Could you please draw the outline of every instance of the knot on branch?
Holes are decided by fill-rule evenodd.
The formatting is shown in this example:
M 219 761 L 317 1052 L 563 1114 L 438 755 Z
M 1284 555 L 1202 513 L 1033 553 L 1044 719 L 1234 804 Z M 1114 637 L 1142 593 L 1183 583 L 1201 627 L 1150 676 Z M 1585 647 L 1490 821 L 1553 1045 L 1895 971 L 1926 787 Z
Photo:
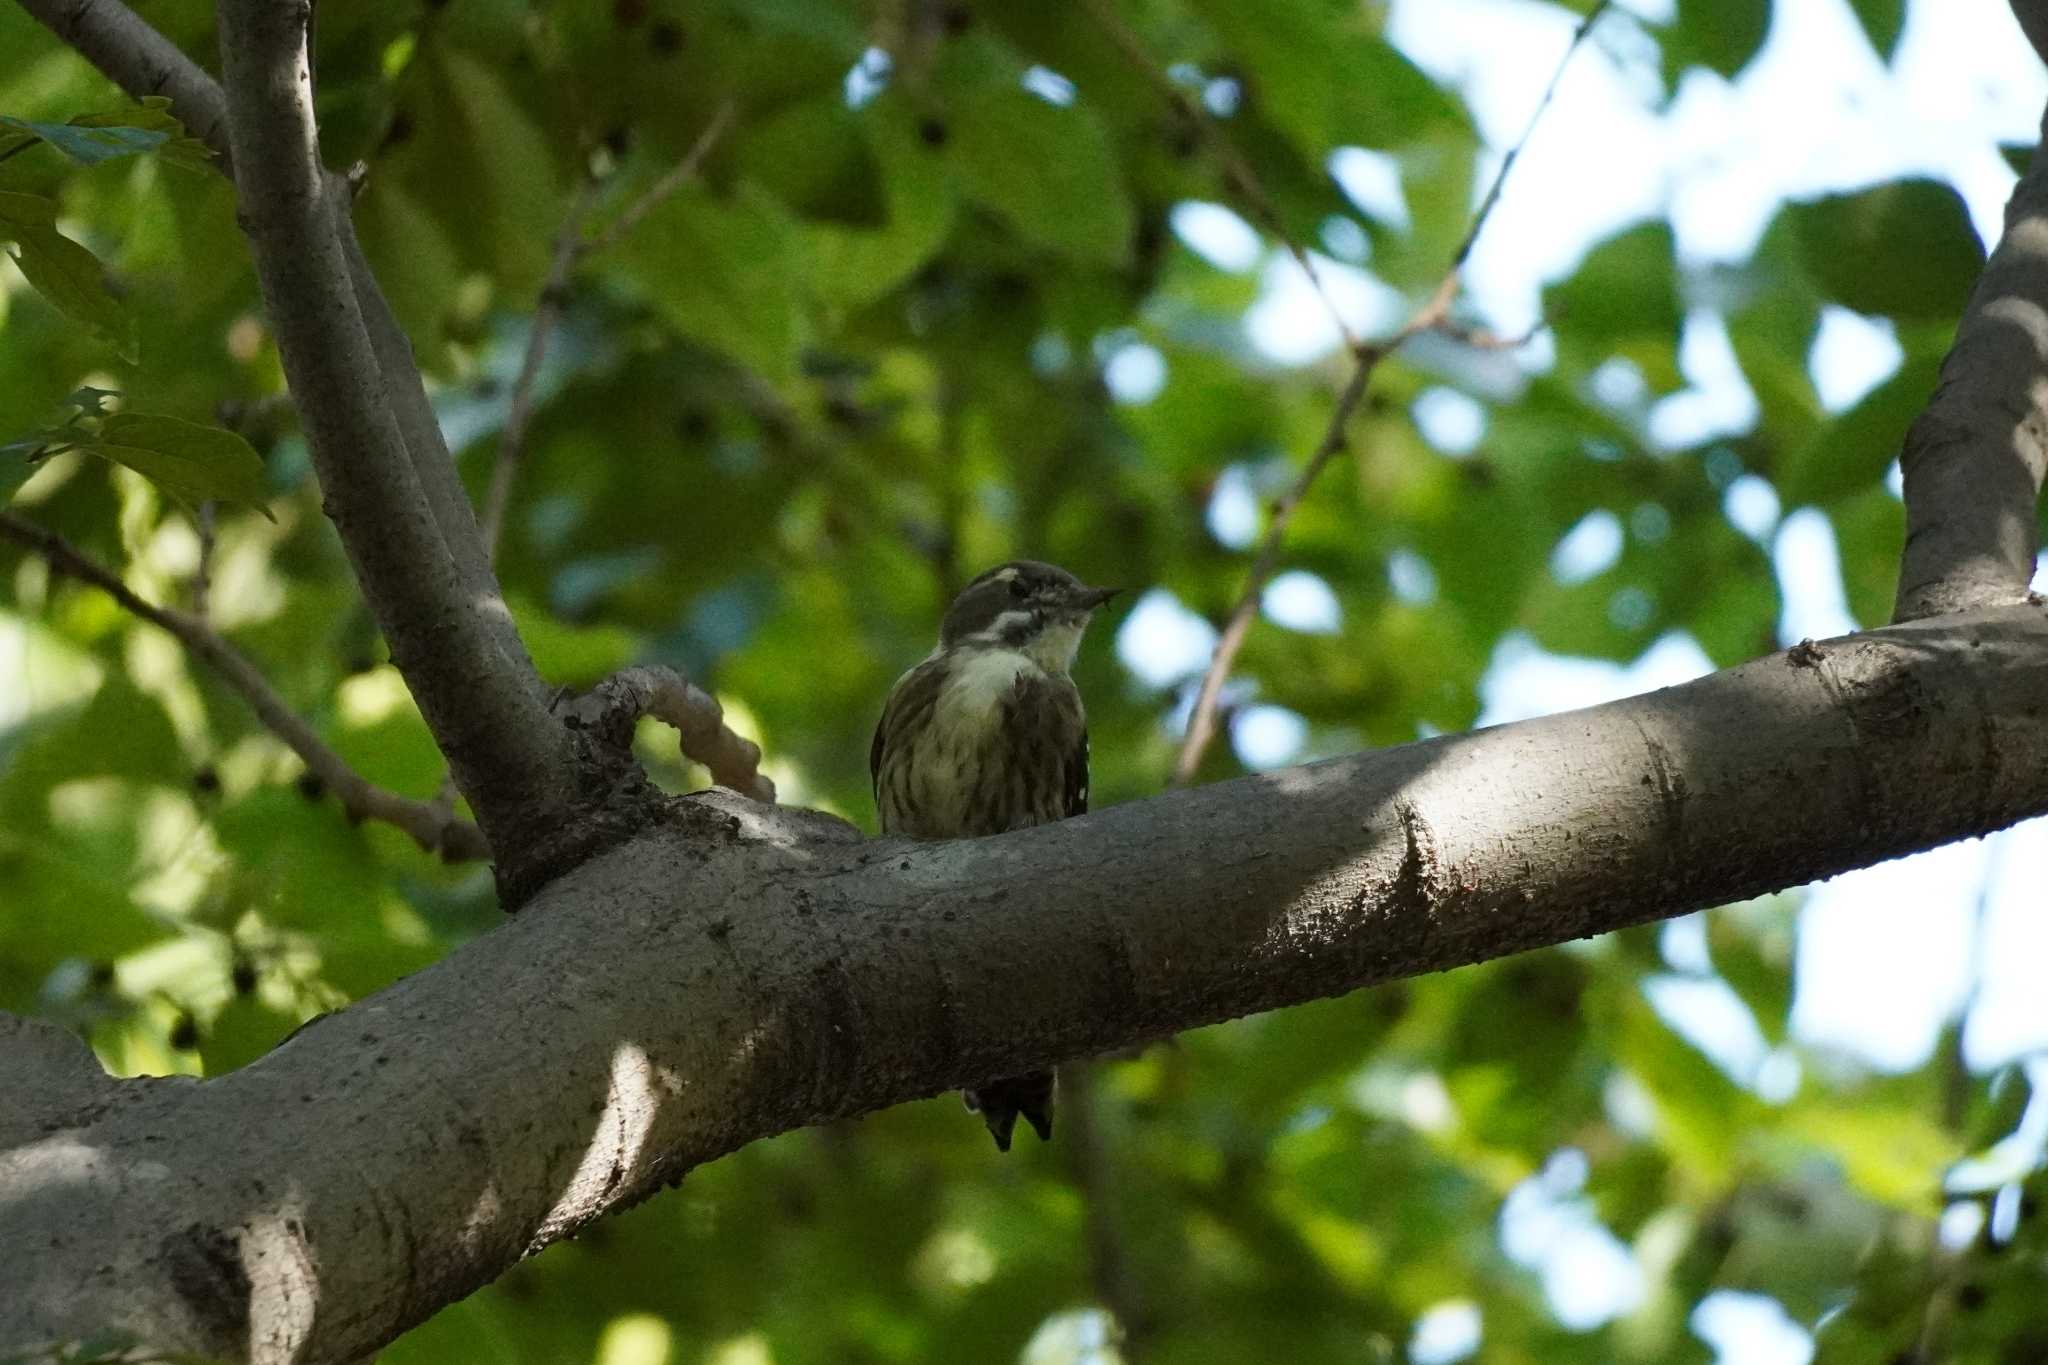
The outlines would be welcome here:
M 761 749 L 726 726 L 721 703 L 670 667 L 642 666 L 621 670 L 586 693 L 557 705 L 557 711 L 571 728 L 580 729 L 604 745 L 622 751 L 630 748 L 634 727 L 641 716 L 652 716 L 677 729 L 682 757 L 706 767 L 715 783 L 768 805 L 777 801 L 774 783 L 760 772 Z

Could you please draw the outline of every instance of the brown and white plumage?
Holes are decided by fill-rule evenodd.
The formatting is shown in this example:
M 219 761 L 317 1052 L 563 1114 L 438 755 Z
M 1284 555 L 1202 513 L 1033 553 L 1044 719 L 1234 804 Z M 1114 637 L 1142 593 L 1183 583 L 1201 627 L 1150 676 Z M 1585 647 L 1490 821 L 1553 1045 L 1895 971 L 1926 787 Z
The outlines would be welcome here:
M 1062 569 L 1034 561 L 1015 561 L 986 572 L 963 589 L 946 615 L 937 651 L 899 679 L 889 695 L 871 747 L 871 775 L 883 833 L 928 839 L 989 836 L 1083 813 L 1088 803 L 1088 745 L 1084 706 L 1068 672 L 1090 613 L 1114 591 L 1088 587 Z M 1016 1117 L 1024 1116 L 1044 1140 L 1051 1135 L 1052 1075 L 1048 1072 L 994 1081 L 964 1093 L 970 1108 L 980 1111 L 1000 1149 L 1008 1150 Z

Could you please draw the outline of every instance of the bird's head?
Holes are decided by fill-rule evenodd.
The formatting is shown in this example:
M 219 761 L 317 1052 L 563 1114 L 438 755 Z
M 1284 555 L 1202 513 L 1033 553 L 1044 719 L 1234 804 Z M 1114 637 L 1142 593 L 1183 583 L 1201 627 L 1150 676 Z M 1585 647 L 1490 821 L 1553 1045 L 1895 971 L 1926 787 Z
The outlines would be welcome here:
M 984 572 L 965 587 L 953 601 L 941 626 L 940 649 L 999 648 L 1023 653 L 1048 672 L 1064 673 L 1071 665 L 1080 637 L 1093 611 L 1117 593 L 1120 589 L 1090 587 L 1060 567 L 1036 561 L 1016 560 Z

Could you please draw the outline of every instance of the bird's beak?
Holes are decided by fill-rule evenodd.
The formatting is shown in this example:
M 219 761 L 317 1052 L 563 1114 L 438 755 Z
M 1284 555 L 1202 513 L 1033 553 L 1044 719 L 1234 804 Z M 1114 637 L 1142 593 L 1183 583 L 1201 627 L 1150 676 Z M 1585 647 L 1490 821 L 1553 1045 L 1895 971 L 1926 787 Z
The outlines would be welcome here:
M 1123 589 L 1119 587 L 1083 588 L 1077 596 L 1075 604 L 1080 610 L 1093 611 L 1121 593 Z

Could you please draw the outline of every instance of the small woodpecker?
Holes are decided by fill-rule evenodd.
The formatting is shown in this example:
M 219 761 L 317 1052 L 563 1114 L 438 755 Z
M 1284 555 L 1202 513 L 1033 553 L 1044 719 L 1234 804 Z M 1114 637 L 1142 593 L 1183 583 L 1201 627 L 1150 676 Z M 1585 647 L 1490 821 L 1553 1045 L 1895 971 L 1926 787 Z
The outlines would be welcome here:
M 871 773 L 882 832 L 929 840 L 990 835 L 1083 814 L 1088 801 L 1088 744 L 1083 700 L 1068 674 L 1090 615 L 1119 590 L 1089 587 L 1063 569 L 1037 561 L 1017 560 L 985 572 L 961 590 L 944 617 L 936 650 L 892 687 L 871 745 Z M 969 1110 L 980 1112 L 999 1149 L 1007 1152 L 1020 1114 L 1045 1141 L 1052 1132 L 1053 1073 L 1041 1072 L 988 1082 L 962 1093 Z

